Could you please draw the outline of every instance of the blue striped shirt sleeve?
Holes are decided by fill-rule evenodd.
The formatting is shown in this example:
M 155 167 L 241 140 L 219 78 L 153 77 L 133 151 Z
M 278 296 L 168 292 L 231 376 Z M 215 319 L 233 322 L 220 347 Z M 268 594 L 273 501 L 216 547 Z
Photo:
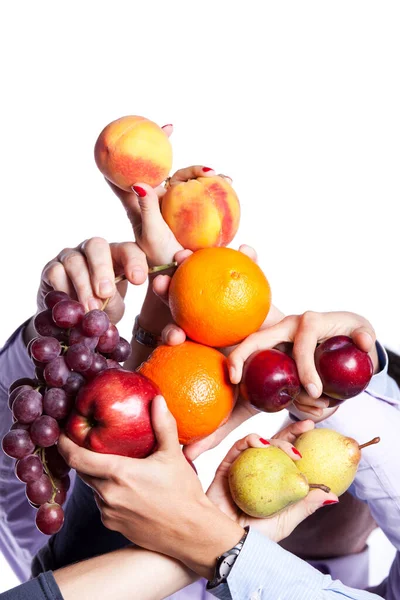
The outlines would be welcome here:
M 339 580 L 333 581 L 330 576 L 324 575 L 300 559 L 283 549 L 277 544 L 253 529 L 250 529 L 245 544 L 228 577 L 227 582 L 209 591 L 212 595 L 221 600 L 371 600 L 380 598 L 369 592 L 350 588 L 344 585 Z

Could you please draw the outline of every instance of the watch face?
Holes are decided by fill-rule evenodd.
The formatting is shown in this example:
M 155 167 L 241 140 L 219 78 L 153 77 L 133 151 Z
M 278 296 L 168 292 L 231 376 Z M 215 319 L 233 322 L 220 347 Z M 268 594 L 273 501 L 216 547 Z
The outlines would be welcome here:
M 237 557 L 237 553 L 232 553 L 225 557 L 221 563 L 219 569 L 219 576 L 222 578 L 226 578 L 229 574 L 232 567 Z

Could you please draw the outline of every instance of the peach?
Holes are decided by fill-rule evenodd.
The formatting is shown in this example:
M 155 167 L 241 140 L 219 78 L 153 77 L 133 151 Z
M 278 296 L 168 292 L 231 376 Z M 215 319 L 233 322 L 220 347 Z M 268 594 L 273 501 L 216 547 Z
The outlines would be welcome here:
M 161 207 L 162 215 L 177 239 L 183 247 L 195 251 L 202 248 L 226 246 L 231 242 L 235 235 L 239 226 L 240 216 L 240 206 L 238 198 L 230 183 L 220 175 L 210 177 L 201 177 L 171 185 L 162 199 Z
M 96 164 L 103 175 L 110 181 L 125 191 L 131 191 L 132 185 L 141 182 L 155 187 L 165 180 L 172 168 L 172 148 L 168 137 L 158 125 L 144 117 L 136 116 L 127 116 L 116 120 L 107 125 L 100 134 L 96 142 L 94 151 Z

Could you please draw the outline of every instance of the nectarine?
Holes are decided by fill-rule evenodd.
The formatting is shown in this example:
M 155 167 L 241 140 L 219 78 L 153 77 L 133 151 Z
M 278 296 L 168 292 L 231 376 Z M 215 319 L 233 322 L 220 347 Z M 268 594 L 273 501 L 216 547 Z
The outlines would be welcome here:
M 132 186 L 139 182 L 155 187 L 167 178 L 172 166 L 172 148 L 167 135 L 157 124 L 143 117 L 137 116 L 127 116 L 116 120 L 107 125 L 100 134 L 96 142 L 94 151 L 96 164 L 103 175 L 110 181 L 125 191 L 131 191 Z

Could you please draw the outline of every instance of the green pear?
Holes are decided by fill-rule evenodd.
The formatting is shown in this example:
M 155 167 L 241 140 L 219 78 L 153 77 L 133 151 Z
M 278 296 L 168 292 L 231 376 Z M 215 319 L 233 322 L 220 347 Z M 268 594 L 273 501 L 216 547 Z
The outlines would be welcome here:
M 271 445 L 267 448 L 250 448 L 241 453 L 231 466 L 229 474 L 229 484 L 232 497 L 236 505 L 249 516 L 261 518 L 269 517 L 304 498 L 309 493 L 309 486 L 306 478 L 298 469 L 295 462 L 284 452 L 280 449 Z
M 359 446 L 358 442 L 352 438 L 343 435 L 333 430 L 322 428 L 316 428 L 300 435 L 294 444 L 302 456 L 300 460 L 296 461 L 296 466 L 306 477 L 310 484 L 322 482 L 330 488 L 332 492 L 338 496 L 342 495 L 350 486 L 354 480 L 361 457 L 361 449 L 366 446 L 378 442 L 380 438 L 375 438 L 366 444 Z

